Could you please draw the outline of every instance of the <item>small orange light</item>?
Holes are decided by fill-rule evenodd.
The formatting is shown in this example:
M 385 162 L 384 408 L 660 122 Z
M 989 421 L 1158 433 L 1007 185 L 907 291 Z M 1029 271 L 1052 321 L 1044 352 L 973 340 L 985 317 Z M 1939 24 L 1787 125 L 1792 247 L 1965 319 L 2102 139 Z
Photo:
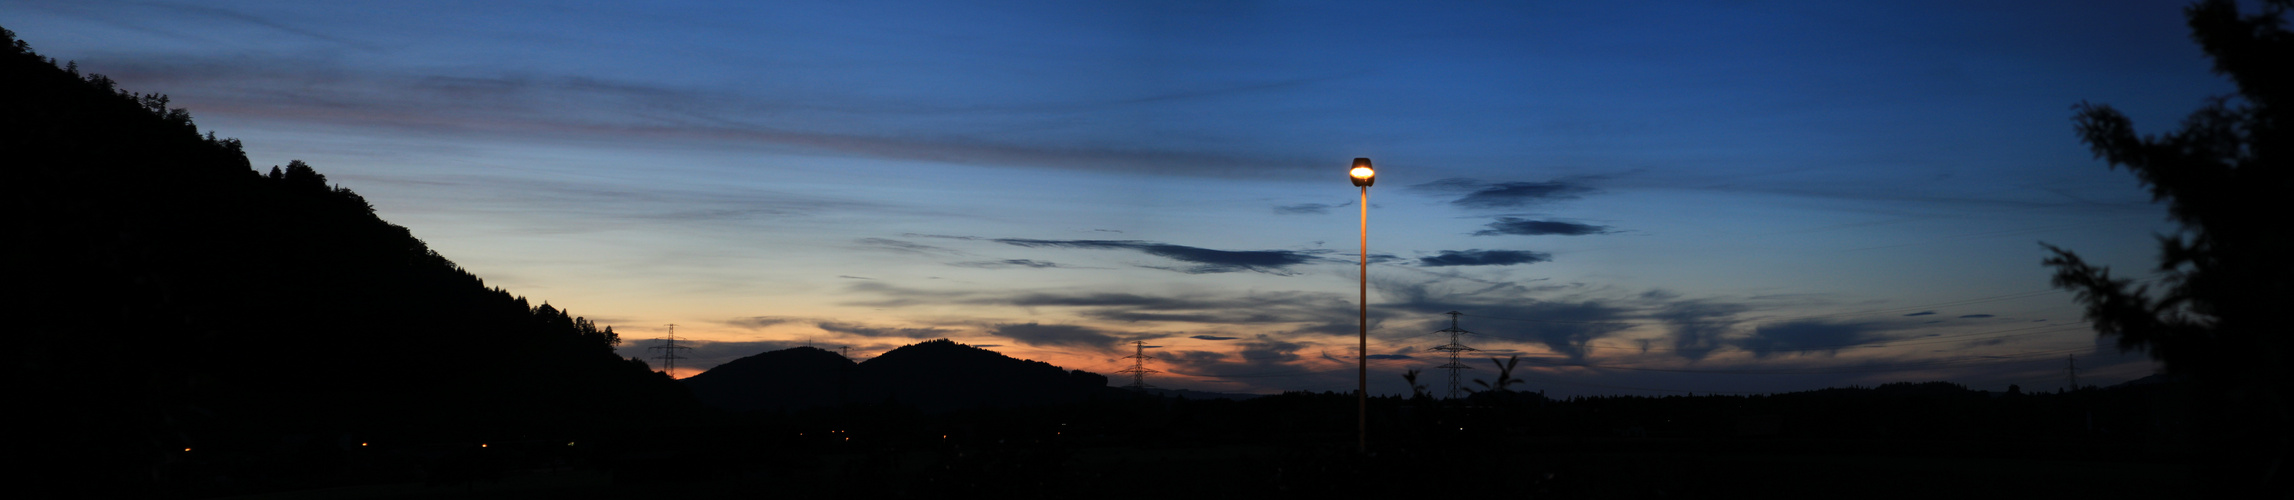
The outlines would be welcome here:
M 369 443 L 362 442 L 360 445 L 361 447 L 365 447 L 369 446 Z
M 192 448 L 187 448 L 189 447 L 185 448 L 184 447 L 183 451 L 188 452 L 192 451 Z
M 489 446 L 489 445 L 482 443 L 481 446 L 481 448 L 485 448 Z

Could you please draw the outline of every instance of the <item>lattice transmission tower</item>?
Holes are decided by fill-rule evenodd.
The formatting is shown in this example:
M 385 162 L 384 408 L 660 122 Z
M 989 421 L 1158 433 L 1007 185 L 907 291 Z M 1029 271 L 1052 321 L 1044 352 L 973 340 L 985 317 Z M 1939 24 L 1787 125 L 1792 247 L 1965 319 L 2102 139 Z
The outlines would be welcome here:
M 2080 387 L 2078 381 L 2078 370 L 2076 366 L 2076 362 L 2075 355 L 2067 355 L 2066 375 L 2069 386 L 2069 391 L 2077 391 Z
M 674 367 L 677 359 L 687 359 L 678 355 L 678 350 L 691 350 L 691 347 L 677 345 L 674 333 L 674 324 L 669 324 L 668 334 L 663 340 L 663 345 L 648 347 L 648 350 L 661 350 L 662 354 L 655 357 L 663 362 L 663 372 L 675 377 Z
M 1461 329 L 1458 325 L 1458 317 L 1463 313 L 1456 311 L 1444 313 L 1452 316 L 1452 326 L 1434 333 L 1449 333 L 1450 340 L 1448 344 L 1431 348 L 1436 351 L 1442 351 L 1448 353 L 1448 363 L 1438 367 L 1449 371 L 1447 391 L 1447 397 L 1451 399 L 1457 399 L 1462 388 L 1462 375 L 1460 370 L 1474 369 L 1460 362 L 1462 353 L 1479 350 L 1459 343 L 1459 336 L 1472 333 Z
M 1120 370 L 1117 373 L 1130 374 L 1134 381 L 1127 387 L 1136 391 L 1143 391 L 1154 387 L 1145 383 L 1144 379 L 1147 374 L 1158 373 L 1158 371 L 1144 368 L 1144 362 L 1154 358 L 1144 354 L 1145 341 L 1134 341 L 1135 347 L 1135 354 L 1131 356 L 1126 356 L 1125 359 L 1133 359 L 1134 363 L 1131 367 Z

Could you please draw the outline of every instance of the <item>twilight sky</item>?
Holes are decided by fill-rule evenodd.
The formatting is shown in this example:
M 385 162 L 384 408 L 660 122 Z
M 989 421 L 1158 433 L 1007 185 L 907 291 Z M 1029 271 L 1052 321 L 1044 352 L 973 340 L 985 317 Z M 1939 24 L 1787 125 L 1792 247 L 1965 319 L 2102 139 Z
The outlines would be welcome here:
M 44 53 L 188 108 L 203 128 L 243 140 L 259 169 L 301 158 L 491 284 L 617 328 L 627 356 L 647 356 L 668 323 L 697 347 L 678 374 L 790 345 L 849 346 L 855 359 L 941 336 L 1067 367 L 1113 375 L 1133 339 L 1150 342 L 1156 386 L 1222 391 L 1351 390 L 1354 380 L 1357 192 L 1343 177 L 1352 157 L 1371 157 L 1381 170 L 1370 204 L 1372 393 L 1408 393 L 1398 374 L 1444 363 L 1431 351 L 1454 309 L 1475 352 L 1466 379 L 1491 377 L 1487 356 L 1523 355 L 1527 387 L 1554 395 L 1766 392 L 1944 379 L 1983 389 L 2062 387 L 2067 356 L 2077 356 L 2081 383 L 2110 384 L 2150 374 L 2154 364 L 2099 343 L 2067 293 L 2049 290 L 2040 241 L 2068 247 L 2131 276 L 2150 269 L 2153 233 L 2173 229 L 2126 172 L 2107 170 L 2072 134 L 2073 103 L 2108 102 L 2156 133 L 2231 86 L 2210 74 L 2173 1 L 1897 2 L 1403 2 L 627 2 L 115 2 L 0 0 L 0 23 Z

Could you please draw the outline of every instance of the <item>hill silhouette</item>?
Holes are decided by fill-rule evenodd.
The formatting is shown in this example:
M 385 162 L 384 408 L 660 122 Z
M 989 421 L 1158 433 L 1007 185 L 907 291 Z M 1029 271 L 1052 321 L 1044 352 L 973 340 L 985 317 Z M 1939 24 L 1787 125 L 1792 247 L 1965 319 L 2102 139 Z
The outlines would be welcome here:
M 44 58 L 0 28 L 0 158 L 11 189 L 0 215 L 9 236 L 4 279 L 14 288 L 7 360 L 16 402 L 42 431 L 12 446 L 105 484 L 130 488 L 186 480 L 183 470 L 219 462 L 297 464 L 265 472 L 271 477 L 325 474 L 329 445 L 285 446 L 282 442 L 422 442 L 575 432 L 693 405 L 681 387 L 639 362 L 616 356 L 617 334 L 578 316 L 492 287 L 429 248 L 406 228 L 383 221 L 363 198 L 299 161 L 261 173 L 252 169 L 239 141 L 200 133 L 188 113 L 161 95 L 122 91 L 113 80 Z
M 896 403 L 928 412 L 991 408 L 1037 406 L 1081 402 L 1097 397 L 1129 397 L 1129 392 L 1107 386 L 1107 377 L 1079 370 L 1067 370 L 1044 362 L 1015 359 L 996 352 L 943 339 L 904 346 L 858 364 L 822 349 L 800 347 L 768 352 L 736 360 L 682 380 L 705 405 L 735 411 L 792 410 L 849 403 Z
M 709 406 L 738 411 L 783 411 L 841 404 L 848 399 L 846 392 L 857 364 L 839 354 L 812 347 L 796 347 L 766 352 L 734 360 L 681 380 L 698 400 Z

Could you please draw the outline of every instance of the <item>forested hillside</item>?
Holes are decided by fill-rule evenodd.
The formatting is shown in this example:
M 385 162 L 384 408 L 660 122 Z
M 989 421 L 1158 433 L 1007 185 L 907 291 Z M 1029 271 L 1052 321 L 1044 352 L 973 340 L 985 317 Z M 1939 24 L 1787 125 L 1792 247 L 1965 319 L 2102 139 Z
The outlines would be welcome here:
M 10 446 L 19 453 L 35 450 L 112 485 L 167 480 L 187 465 L 211 461 L 314 464 L 297 456 L 326 450 L 279 451 L 284 441 L 334 443 L 345 440 L 415 442 L 587 432 L 693 406 L 675 382 L 611 351 L 620 340 L 611 329 L 491 286 L 430 249 L 406 228 L 383 221 L 363 198 L 298 161 L 261 171 L 252 168 L 238 141 L 201 133 L 185 109 L 170 107 L 167 97 L 123 90 L 113 81 L 43 57 L 0 29 L 0 162 L 5 172 L 5 282 L 12 287 L 7 365 L 18 399 L 10 407 L 33 418 L 32 436 Z

